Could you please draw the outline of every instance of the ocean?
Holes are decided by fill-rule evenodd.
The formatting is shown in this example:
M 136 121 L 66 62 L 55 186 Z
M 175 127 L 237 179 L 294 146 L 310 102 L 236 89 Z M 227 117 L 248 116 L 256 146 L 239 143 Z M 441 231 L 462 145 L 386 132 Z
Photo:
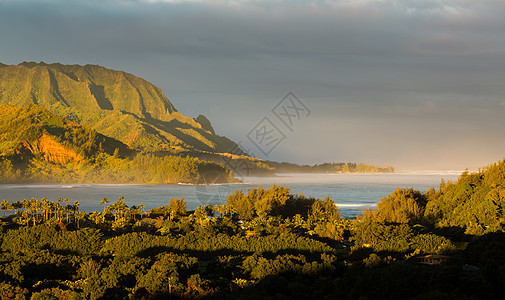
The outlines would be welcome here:
M 352 218 L 361 213 L 363 209 L 375 208 L 381 197 L 387 196 L 398 187 L 412 187 L 417 190 L 424 191 L 433 187 L 438 188 L 441 179 L 455 181 L 462 172 L 399 172 L 388 174 L 280 174 L 276 177 L 246 177 L 241 179 L 245 183 L 209 185 L 149 185 L 127 184 L 71 184 L 49 185 L 20 185 L 12 184 L 0 185 L 0 201 L 5 198 L 11 202 L 34 198 L 39 199 L 44 197 L 51 201 L 55 201 L 60 197 L 69 199 L 69 205 L 78 200 L 80 204 L 80 210 L 90 212 L 97 210 L 102 211 L 104 207 L 99 203 L 103 197 L 107 198 L 113 203 L 121 196 L 125 197 L 125 203 L 130 206 L 143 203 L 146 209 L 167 205 L 172 197 L 177 198 L 183 197 L 187 204 L 187 208 L 192 210 L 201 205 L 212 204 L 225 204 L 226 197 L 235 190 L 242 190 L 246 193 L 249 188 L 261 186 L 265 188 L 275 184 L 289 187 L 292 193 L 324 199 L 329 195 L 339 208 L 341 216 L 347 218 Z

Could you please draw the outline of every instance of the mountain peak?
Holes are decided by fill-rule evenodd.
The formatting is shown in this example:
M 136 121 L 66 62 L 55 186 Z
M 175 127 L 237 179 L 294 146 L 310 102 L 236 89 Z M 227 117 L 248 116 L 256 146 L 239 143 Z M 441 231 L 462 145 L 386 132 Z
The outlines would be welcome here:
M 125 72 L 108 69 L 97 65 L 63 65 L 58 63 L 48 64 L 44 62 L 24 62 L 17 66 L 10 66 L 3 68 L 0 74 L 0 89 L 18 91 L 15 93 L 6 95 L 10 104 L 21 106 L 33 103 L 41 105 L 45 107 L 56 106 L 72 107 L 81 106 L 89 110 L 118 110 L 134 114 L 143 117 L 151 117 L 165 121 L 170 120 L 170 114 L 177 110 L 163 94 L 159 88 L 141 78 Z M 15 86 L 6 88 L 6 84 Z M 5 74 L 11 74 L 7 78 Z
M 0 103 L 23 107 L 30 104 L 35 104 L 78 124 L 89 127 L 103 134 L 117 139 L 135 149 L 143 151 L 166 151 L 178 153 L 182 151 L 197 151 L 221 153 L 232 151 L 236 144 L 226 138 L 216 135 L 209 120 L 202 115 L 194 119 L 181 115 L 158 87 L 143 79 L 126 72 L 108 69 L 98 65 L 65 65 L 57 63 L 47 64 L 43 62 L 24 62 L 18 65 L 1 66 L 0 71 Z
M 29 62 L 25 61 L 21 63 L 17 66 L 23 66 L 29 68 L 33 68 L 39 66 L 48 66 L 48 64 L 42 61 L 40 63 L 34 62 Z
M 203 129 L 208 131 L 213 134 L 215 134 L 214 128 L 213 127 L 210 121 L 204 115 L 200 115 L 194 120 L 201 125 Z

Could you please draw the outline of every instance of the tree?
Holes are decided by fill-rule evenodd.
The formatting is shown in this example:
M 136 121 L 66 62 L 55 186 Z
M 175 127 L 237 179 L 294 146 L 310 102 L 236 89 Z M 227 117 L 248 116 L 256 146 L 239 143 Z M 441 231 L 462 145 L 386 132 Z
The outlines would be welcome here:
M 187 204 L 183 199 L 184 198 L 171 198 L 168 208 L 170 212 L 170 219 L 177 218 L 186 214 L 186 210 Z
M 377 209 L 373 215 L 377 222 L 396 223 L 407 223 L 412 224 L 420 222 L 423 218 L 426 205 L 426 197 L 418 191 L 413 190 L 413 188 L 397 188 L 394 192 L 386 197 L 382 197 Z
M 47 222 L 49 218 L 49 216 L 51 212 L 51 202 L 49 202 L 47 198 L 42 198 L 41 201 L 43 216 L 44 223 L 45 222 Z
M 101 201 L 101 204 L 105 205 L 104 206 L 104 208 L 103 213 L 105 214 L 106 209 L 107 205 L 110 201 L 110 200 L 104 197 Z
M 284 206 L 288 201 L 294 199 L 290 192 L 289 188 L 281 186 L 277 186 L 274 184 L 267 190 L 262 193 L 257 201 L 255 201 L 254 206 L 258 215 L 261 217 L 265 217 L 269 215 L 278 215 L 281 213 Z
M 20 209 L 22 208 L 22 205 L 20 201 L 17 201 L 15 202 L 11 205 L 12 209 L 16 210 L 15 211 L 16 216 L 19 216 Z
M 133 206 L 132 207 L 132 213 L 134 216 L 134 220 L 136 220 L 136 216 L 138 213 L 139 217 L 139 220 L 142 219 L 144 210 L 145 210 L 145 207 L 143 203 L 140 203 L 137 207 Z
M 114 221 L 116 222 L 120 219 L 121 219 L 125 218 L 127 213 L 129 212 L 128 207 L 124 202 L 125 200 L 124 196 L 120 196 L 117 202 L 108 207 L 107 210 L 111 211 L 114 216 Z
M 84 219 L 86 215 L 86 213 L 84 212 L 77 211 L 77 213 L 75 215 L 75 219 L 77 224 L 77 228 L 80 228 L 80 223 L 79 221 Z
M 37 225 L 36 224 L 38 212 L 42 207 L 41 203 L 36 199 L 34 198 L 32 198 L 30 202 L 30 205 L 28 209 L 32 217 L 33 226 Z
M 340 220 L 340 213 L 338 212 L 338 208 L 331 198 L 327 196 L 324 201 L 320 200 L 315 201 L 312 205 L 310 211 L 310 218 L 316 221 L 336 221 Z
M 89 215 L 89 219 L 93 221 L 94 223 L 98 225 L 99 224 L 103 221 L 103 218 L 102 213 L 101 213 L 98 211 L 94 211 Z
M 6 215 L 6 211 L 11 209 L 9 208 L 11 207 L 9 201 L 5 199 L 4 198 L 0 204 L 1 210 L 5 211 L 4 212 L 4 216 Z
M 63 197 L 62 199 L 61 197 L 57 199 L 57 201 L 55 209 L 57 213 L 57 217 L 59 223 L 61 220 L 63 208 L 61 205 L 62 201 L 63 203 Z
M 228 196 L 226 201 L 227 205 L 231 207 L 234 212 L 240 220 L 249 220 L 253 218 L 255 211 L 254 204 L 255 198 L 245 196 L 241 190 L 238 190 Z
M 73 209 L 74 219 L 78 224 L 77 216 L 79 212 L 79 207 L 80 203 L 78 201 L 74 201 L 73 205 Z
M 200 206 L 198 206 L 195 210 L 193 214 L 193 216 L 196 220 L 201 221 L 207 218 L 207 215 L 205 211 L 204 207 Z

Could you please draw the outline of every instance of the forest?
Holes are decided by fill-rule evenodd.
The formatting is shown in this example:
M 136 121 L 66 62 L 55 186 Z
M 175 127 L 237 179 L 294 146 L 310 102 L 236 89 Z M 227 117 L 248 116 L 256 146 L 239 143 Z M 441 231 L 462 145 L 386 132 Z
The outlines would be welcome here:
M 196 184 L 237 182 L 237 177 L 252 176 L 273 176 L 277 173 L 288 172 L 349 173 L 377 173 L 394 172 L 394 168 L 352 163 L 329 163 L 311 166 L 302 166 L 290 163 L 279 163 L 257 159 L 244 154 L 238 146 L 234 147 L 232 153 L 219 154 L 185 149 L 175 146 L 169 151 L 142 151 L 131 147 L 116 139 L 104 135 L 91 128 L 80 125 L 53 113 L 39 105 L 32 104 L 22 107 L 16 107 L 9 105 L 0 105 L 0 183 L 135 183 L 166 184 L 189 183 Z
M 7 105 L 0 105 L 0 183 L 146 183 L 163 184 L 219 182 L 234 182 L 232 173 L 222 164 L 209 162 L 188 156 L 168 155 L 137 151 L 119 141 L 101 134 L 90 128 L 79 125 L 52 113 L 41 107 L 34 104 L 19 108 Z
M 191 299 L 195 298 L 238 299 L 277 298 L 357 299 L 500 299 L 505 281 L 505 161 L 501 161 L 475 172 L 465 172 L 454 182 L 442 181 L 438 187 L 423 192 L 408 188 L 399 188 L 381 199 L 376 210 L 366 210 L 357 219 L 342 219 L 334 202 L 328 197 L 322 200 L 291 193 L 288 187 L 274 185 L 267 189 L 258 187 L 232 193 L 224 205 L 205 205 L 188 212 L 184 199 L 173 198 L 164 206 L 147 210 L 142 203 L 128 208 L 123 197 L 114 202 L 105 198 L 99 200 L 104 210 L 87 213 L 79 210 L 79 203 L 61 198 L 54 202 L 47 199 L 28 199 L 11 203 L 6 200 L 1 202 L 2 215 L 0 230 L 0 299 Z M 426 255 L 444 255 L 442 264 L 422 264 L 420 259 Z
M 379 167 L 381 166 L 370 165 L 363 163 L 357 163 L 347 162 L 349 163 L 340 162 L 324 163 L 312 165 L 301 165 L 290 163 L 284 162 L 280 163 L 271 161 L 266 162 L 270 167 L 275 168 L 276 171 L 280 173 L 394 173 L 395 170 L 393 166 Z

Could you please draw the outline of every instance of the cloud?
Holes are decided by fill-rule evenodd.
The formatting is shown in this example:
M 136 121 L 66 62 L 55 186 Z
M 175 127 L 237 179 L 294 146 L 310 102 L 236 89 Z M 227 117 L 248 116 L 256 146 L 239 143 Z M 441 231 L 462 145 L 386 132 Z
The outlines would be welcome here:
M 503 28 L 501 18 L 478 4 L 472 6 L 465 1 L 215 1 L 92 1 L 93 5 L 86 1 L 60 1 L 54 0 L 28 5 L 29 1 L 23 1 L 19 4 L 5 7 L 3 18 L 11 22 L 9 16 L 26 16 L 22 23 L 29 25 L 30 21 L 45 20 L 47 26 L 32 31 L 41 37 L 56 32 L 71 39 L 75 36 L 74 43 L 82 40 L 79 33 L 95 36 L 101 44 L 111 47 L 126 46 L 133 51 L 157 52 L 162 54 L 205 55 L 246 55 L 257 54 L 308 55 L 360 55 L 364 56 L 419 55 L 469 55 L 503 51 L 504 47 L 498 32 L 491 32 L 494 23 L 495 30 Z M 480 19 L 480 14 L 485 14 L 486 20 Z M 61 29 L 61 21 L 67 25 Z
M 299 132 L 306 138 L 290 139 L 280 153 L 292 153 L 292 160 L 309 161 L 339 160 L 337 153 L 349 160 L 365 160 L 369 157 L 388 164 L 406 164 L 411 155 L 421 156 L 423 152 L 434 154 L 420 165 L 436 159 L 436 153 L 442 153 L 440 160 L 456 165 L 464 163 L 463 154 L 450 157 L 451 149 L 458 149 L 458 141 L 476 141 L 465 148 L 482 154 L 489 162 L 498 157 L 505 145 L 493 138 L 497 128 L 505 128 L 505 123 L 500 116 L 505 113 L 503 83 L 505 76 L 505 41 L 503 37 L 505 2 L 501 0 L 409 0 L 273 1 L 249 0 L 239 1 L 57 0 L 0 0 L 0 50 L 2 63 L 17 64 L 25 60 L 82 64 L 93 63 L 133 73 L 157 84 L 182 112 L 192 114 L 207 113 L 220 133 L 239 140 L 290 90 L 313 106 L 313 121 Z M 309 150 L 296 142 L 305 140 L 327 146 Z M 416 136 L 431 140 L 424 150 L 417 150 Z M 336 124 L 344 126 L 335 131 L 331 126 Z M 380 153 L 371 153 L 370 148 L 381 149 Z M 488 145 L 486 154 L 478 148 Z M 448 141 L 447 136 L 458 137 Z

